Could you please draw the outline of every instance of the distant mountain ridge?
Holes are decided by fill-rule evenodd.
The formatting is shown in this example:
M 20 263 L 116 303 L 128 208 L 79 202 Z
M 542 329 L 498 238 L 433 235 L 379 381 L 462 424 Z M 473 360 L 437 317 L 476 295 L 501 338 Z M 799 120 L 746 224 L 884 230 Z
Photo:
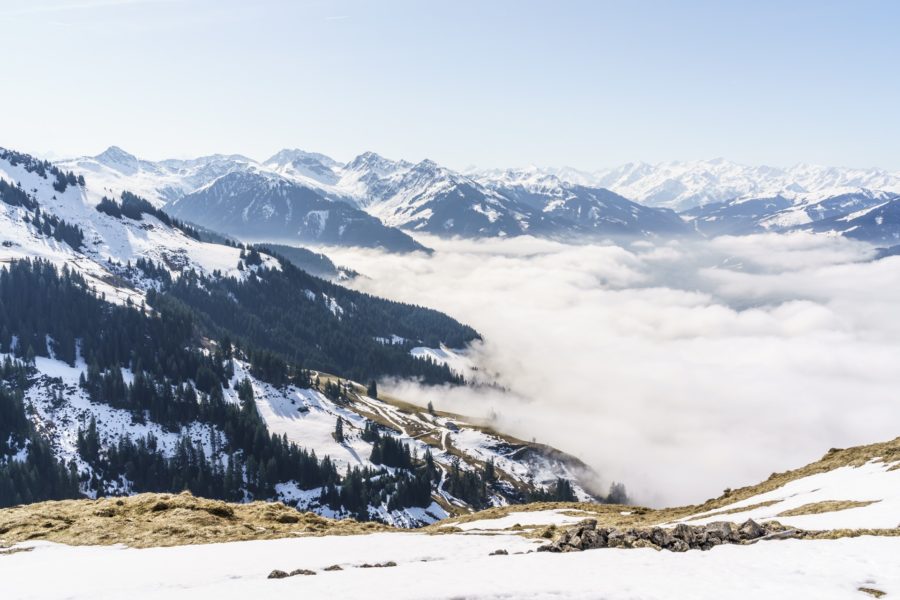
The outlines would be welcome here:
M 369 151 L 344 164 L 320 153 L 285 148 L 261 163 L 240 155 L 214 155 L 187 160 L 144 161 L 114 146 L 96 156 L 60 161 L 59 167 L 86 174 L 112 192 L 135 191 L 177 216 L 224 233 L 275 242 L 285 241 L 381 247 L 404 251 L 422 248 L 407 238 L 381 230 L 371 223 L 361 232 L 359 223 L 367 221 L 351 209 L 367 212 L 390 228 L 440 235 L 474 238 L 531 235 L 568 239 L 585 236 L 655 236 L 688 234 L 689 230 L 671 210 L 642 206 L 606 189 L 566 181 L 557 176 L 547 176 L 541 186 L 519 178 L 513 182 L 460 173 L 426 159 L 417 163 L 389 159 Z M 323 202 L 331 203 L 333 231 L 310 213 L 329 210 Z M 301 211 L 296 204 L 301 197 L 305 199 Z
M 900 239 L 900 193 L 862 189 L 840 189 L 821 193 L 785 194 L 757 197 L 740 197 L 728 201 L 708 204 L 682 213 L 696 231 L 708 237 L 720 235 L 745 235 L 754 233 L 803 231 L 831 235 L 839 235 L 877 244 L 896 244 Z
M 407 233 L 424 233 L 447 237 L 481 238 L 531 235 L 569 241 L 602 238 L 643 238 L 804 230 L 853 236 L 882 243 L 893 240 L 892 233 L 874 231 L 892 227 L 893 211 L 867 225 L 868 233 L 837 224 L 826 232 L 816 223 L 876 205 L 900 192 L 900 174 L 880 169 L 856 169 L 803 165 L 787 168 L 743 165 L 722 159 L 655 164 L 635 163 L 590 172 L 569 168 L 537 168 L 454 171 L 427 159 L 415 163 L 366 152 L 344 163 L 320 153 L 287 148 L 260 162 L 241 155 L 218 154 L 187 160 L 144 161 L 114 146 L 99 155 L 57 162 L 62 169 L 84 174 L 111 191 L 134 190 L 178 217 L 224 233 L 255 241 L 379 247 L 398 252 L 422 249 Z
M 681 162 L 676 161 L 653 164 L 639 162 L 593 171 L 582 171 L 570 168 L 533 168 L 525 169 L 536 175 L 553 175 L 568 182 L 594 187 L 606 188 L 637 202 L 650 206 L 668 207 L 679 212 L 709 203 L 726 201 L 743 196 L 763 196 L 781 193 L 821 193 L 840 188 L 860 188 L 900 192 L 900 173 L 877 168 L 861 169 L 802 164 L 787 168 L 764 166 L 749 166 L 719 158 L 720 159 Z M 503 179 L 503 170 L 488 170 L 474 173 L 482 177 Z

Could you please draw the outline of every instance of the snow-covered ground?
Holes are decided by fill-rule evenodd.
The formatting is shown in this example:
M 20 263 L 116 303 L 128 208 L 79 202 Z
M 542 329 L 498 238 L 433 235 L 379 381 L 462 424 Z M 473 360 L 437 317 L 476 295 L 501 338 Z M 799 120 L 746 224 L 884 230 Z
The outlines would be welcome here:
M 410 349 L 410 354 L 415 357 L 421 359 L 430 359 L 436 363 L 446 365 L 453 371 L 464 377 L 470 378 L 475 369 L 475 365 L 471 358 L 465 355 L 465 350 L 459 349 L 452 349 L 442 345 L 440 348 L 417 347 Z
M 776 520 L 783 524 L 810 530 L 877 528 L 891 529 L 900 527 L 900 467 L 900 463 L 887 463 L 873 460 L 859 467 L 848 466 L 794 480 L 778 488 L 714 510 L 688 517 L 681 521 L 693 524 L 700 524 L 720 520 L 740 522 L 749 518 L 762 522 Z M 846 501 L 871 503 L 864 506 L 843 508 L 838 504 L 831 505 L 838 509 L 814 514 L 782 516 L 785 512 L 822 502 L 842 503 Z
M 495 532 L 509 529 L 518 526 L 524 529 L 530 529 L 550 525 L 570 525 L 592 516 L 587 511 L 554 509 L 555 510 L 527 511 L 513 512 L 502 517 L 491 519 L 482 519 L 459 523 L 449 522 L 443 527 L 456 527 L 466 532 Z
M 884 591 L 889 599 L 900 592 L 900 571 L 897 567 L 900 538 L 876 537 L 813 541 L 770 541 L 748 546 L 727 545 L 705 552 L 674 553 L 649 549 L 618 550 L 610 549 L 562 554 L 530 553 L 540 542 L 511 535 L 436 535 L 385 533 L 362 536 L 332 536 L 148 549 L 128 549 L 121 547 L 72 547 L 41 542 L 25 544 L 33 551 L 0 556 L 0 575 L 4 599 L 15 600 L 105 600 L 185 599 L 314 598 L 417 600 L 445 598 L 549 599 L 556 598 L 671 600 L 688 598 L 702 600 L 778 598 L 836 600 L 869 598 L 860 588 Z M 298 575 L 285 579 L 266 579 L 272 569 L 317 571 L 313 576 Z M 395 561 L 396 567 L 360 569 L 360 565 Z M 488 556 L 496 549 L 508 550 L 509 556 Z M 335 563 L 343 570 L 323 571 Z

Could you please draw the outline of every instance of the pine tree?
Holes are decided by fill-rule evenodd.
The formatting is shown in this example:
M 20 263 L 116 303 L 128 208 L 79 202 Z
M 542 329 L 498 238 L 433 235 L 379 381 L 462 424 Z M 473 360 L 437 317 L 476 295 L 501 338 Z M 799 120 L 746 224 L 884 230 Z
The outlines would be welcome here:
M 378 399 L 378 394 L 377 385 L 375 380 L 371 380 L 367 388 L 367 396 L 374 399 Z
M 339 416 L 337 419 L 335 428 L 334 435 L 335 440 L 339 443 L 343 443 L 345 440 L 343 430 L 343 419 Z

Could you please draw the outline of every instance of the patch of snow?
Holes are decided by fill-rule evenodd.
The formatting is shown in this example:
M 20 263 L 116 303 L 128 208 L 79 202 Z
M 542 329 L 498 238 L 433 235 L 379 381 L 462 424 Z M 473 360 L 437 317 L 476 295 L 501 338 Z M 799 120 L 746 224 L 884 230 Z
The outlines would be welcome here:
M 576 523 L 590 516 L 589 512 L 565 509 L 555 509 L 552 510 L 513 512 L 500 518 L 488 519 L 458 523 L 448 522 L 442 527 L 455 527 L 468 532 L 503 531 L 519 524 L 524 528 L 534 528 L 551 525 L 566 525 Z
M 411 349 L 410 354 L 415 357 L 421 359 L 430 359 L 436 363 L 446 365 L 453 371 L 462 376 L 467 377 L 475 370 L 474 362 L 465 354 L 465 350 L 457 349 L 451 349 L 443 345 L 438 348 L 416 347 Z

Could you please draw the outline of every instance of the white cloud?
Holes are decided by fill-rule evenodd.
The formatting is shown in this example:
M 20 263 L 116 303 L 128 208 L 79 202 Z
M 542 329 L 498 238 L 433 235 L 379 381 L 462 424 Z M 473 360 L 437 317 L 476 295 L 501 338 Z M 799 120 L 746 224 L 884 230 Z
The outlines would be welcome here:
M 625 248 L 611 245 L 572 246 L 527 238 L 481 241 L 422 240 L 438 250 L 432 257 L 330 249 L 331 257 L 368 275 L 353 285 L 366 291 L 439 309 L 477 328 L 486 338 L 474 351 L 484 373 L 496 373 L 508 392 L 480 389 L 422 389 L 405 382 L 397 390 L 410 399 L 477 416 L 498 413 L 501 426 L 515 435 L 552 444 L 585 460 L 607 480 L 624 481 L 640 502 L 655 504 L 701 501 L 731 487 L 763 480 L 770 472 L 798 466 L 820 457 L 828 448 L 893 439 L 900 431 L 897 397 L 900 380 L 900 258 L 865 263 L 872 249 L 846 240 L 819 237 L 765 235 L 690 243 L 681 242 L 639 243 Z

